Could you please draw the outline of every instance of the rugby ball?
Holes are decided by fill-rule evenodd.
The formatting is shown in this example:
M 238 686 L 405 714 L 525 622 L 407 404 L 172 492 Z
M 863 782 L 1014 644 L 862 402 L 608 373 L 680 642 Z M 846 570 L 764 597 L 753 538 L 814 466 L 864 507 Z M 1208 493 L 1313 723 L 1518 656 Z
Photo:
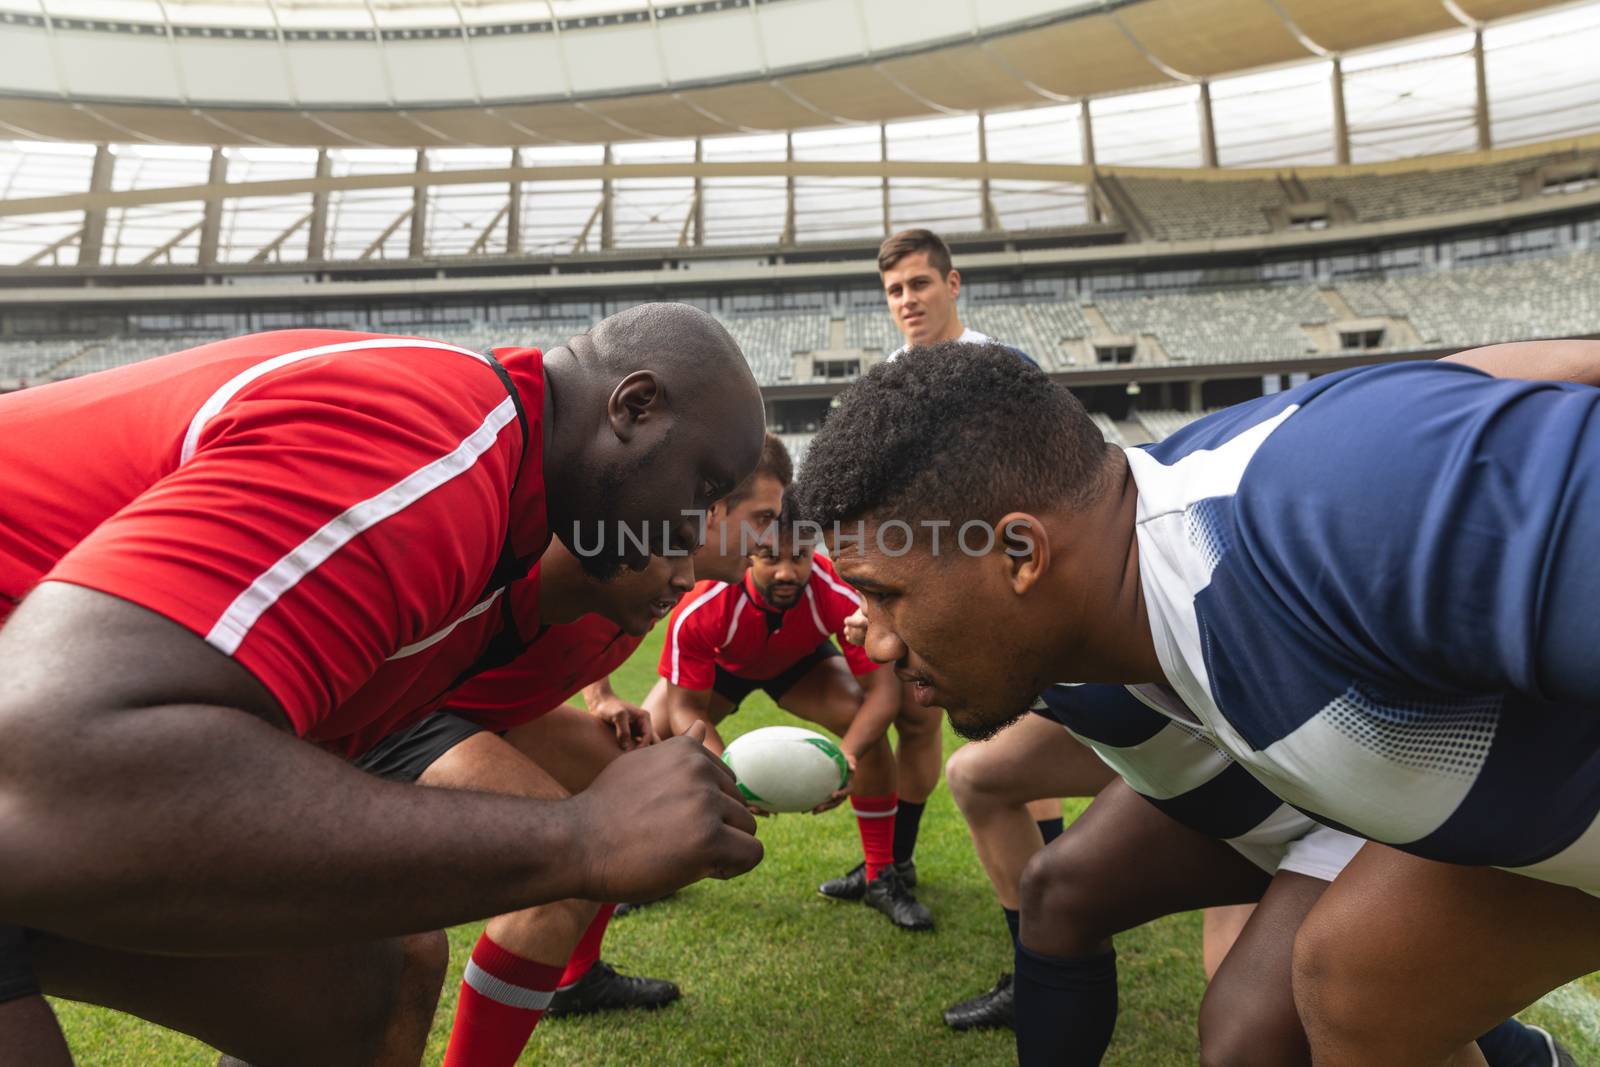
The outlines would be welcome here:
M 754 730 L 735 739 L 725 750 L 723 759 L 735 774 L 740 792 L 750 806 L 772 813 L 809 811 L 826 801 L 837 790 L 849 783 L 849 768 L 845 756 L 834 741 L 809 729 L 787 726 L 773 726 Z

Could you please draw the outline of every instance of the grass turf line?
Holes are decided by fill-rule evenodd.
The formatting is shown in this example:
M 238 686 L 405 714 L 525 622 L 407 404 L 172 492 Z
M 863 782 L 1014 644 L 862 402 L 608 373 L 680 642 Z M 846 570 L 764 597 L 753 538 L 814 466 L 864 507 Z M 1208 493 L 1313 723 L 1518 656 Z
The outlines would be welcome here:
M 674 979 L 684 990 L 684 1000 L 664 1010 L 542 1022 L 520 1063 L 621 1066 L 655 1063 L 764 1065 L 911 1062 L 930 1064 L 1014 1064 L 1010 1032 L 955 1034 L 943 1027 L 939 1013 L 950 1003 L 988 988 L 1012 964 L 1003 920 L 947 789 L 941 784 L 928 804 L 918 845 L 919 897 L 934 913 L 938 929 L 921 935 L 896 931 L 875 910 L 821 898 L 815 886 L 861 861 L 858 835 L 847 805 L 823 816 L 782 815 L 759 822 L 767 857 L 754 873 L 729 882 L 703 882 L 611 926 L 602 955 L 627 973 Z M 1200 916 L 1189 912 L 1118 937 L 1121 1013 L 1106 1067 L 1178 1067 L 1196 1062 L 1195 1016 L 1204 988 L 1199 956 Z M 117 1012 L 57 1000 L 56 1006 L 79 1067 L 210 1067 L 217 1055 L 198 1042 Z M 1575 1016 L 1600 999 L 1599 973 L 1532 1007 L 1522 1018 L 1549 1027 L 1583 1063 L 1600 1062 L 1600 1033 Z M 483 925 L 477 922 L 451 930 L 452 963 L 424 1063 L 441 1062 L 463 968 Z M 661 639 L 658 630 L 613 679 L 619 694 L 640 700 L 654 680 Z M 757 692 L 722 728 L 725 741 L 757 727 L 798 722 Z M 947 753 L 960 742 L 946 730 Z M 1068 804 L 1069 821 L 1083 807 Z

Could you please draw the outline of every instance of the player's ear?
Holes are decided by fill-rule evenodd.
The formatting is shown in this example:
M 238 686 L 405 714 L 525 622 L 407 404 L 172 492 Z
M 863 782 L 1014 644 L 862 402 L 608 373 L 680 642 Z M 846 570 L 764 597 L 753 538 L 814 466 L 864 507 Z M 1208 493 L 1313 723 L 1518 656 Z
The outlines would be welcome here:
M 996 547 L 991 554 L 997 558 L 1004 569 L 1007 581 L 1016 595 L 1025 595 L 1040 582 L 1049 568 L 1051 552 L 1048 533 L 1041 519 L 1028 513 L 1012 512 L 1002 517 L 996 527 Z
M 640 425 L 651 419 L 659 419 L 664 415 L 666 407 L 664 393 L 655 372 L 640 370 L 631 373 L 622 379 L 613 390 L 609 399 L 607 413 L 612 430 L 620 440 L 629 441 Z
M 952 268 L 947 275 L 947 283 L 953 298 L 958 296 L 961 286 L 961 277 L 958 270 Z

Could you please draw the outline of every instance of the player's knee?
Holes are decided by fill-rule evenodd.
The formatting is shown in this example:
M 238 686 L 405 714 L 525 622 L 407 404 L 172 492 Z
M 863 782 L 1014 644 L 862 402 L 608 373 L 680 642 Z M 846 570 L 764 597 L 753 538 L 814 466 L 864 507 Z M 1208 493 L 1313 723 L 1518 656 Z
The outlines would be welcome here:
M 950 756 L 945 765 L 945 776 L 958 807 L 964 812 L 998 801 L 997 788 L 1000 784 L 996 779 L 982 745 L 963 745 Z
M 389 961 L 387 995 L 375 1000 L 366 1017 L 362 1044 L 371 1051 L 371 1062 L 382 1065 L 415 1064 L 421 1060 L 450 959 L 448 939 L 442 930 L 395 939 Z
M 1019 900 L 1023 926 L 1023 941 L 1030 949 L 1044 954 L 1067 956 L 1085 955 L 1099 950 L 1114 931 L 1107 929 L 1101 920 L 1100 889 L 1081 863 L 1077 862 L 1069 839 L 1064 838 L 1035 854 L 1025 866 L 1019 884 Z
M 965 811 L 974 797 L 974 783 L 969 773 L 969 764 L 972 758 L 966 755 L 971 746 L 964 746 L 955 751 L 946 761 L 944 769 L 945 777 L 958 808 Z
M 1359 962 L 1347 936 L 1342 936 L 1335 923 L 1319 921 L 1315 912 L 1303 922 L 1295 938 L 1292 961 L 1292 985 L 1296 1007 L 1312 1049 L 1332 1050 L 1359 1047 L 1366 1035 L 1383 1032 L 1388 1027 L 1379 978 Z

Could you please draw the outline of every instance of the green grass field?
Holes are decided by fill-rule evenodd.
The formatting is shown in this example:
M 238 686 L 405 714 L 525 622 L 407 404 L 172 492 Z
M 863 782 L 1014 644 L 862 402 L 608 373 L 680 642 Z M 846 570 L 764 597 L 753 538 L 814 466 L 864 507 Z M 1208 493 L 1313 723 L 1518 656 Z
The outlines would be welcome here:
M 678 980 L 685 998 L 665 1011 L 543 1023 L 520 1062 L 583 1065 L 700 1064 L 1001 1064 L 1015 1061 L 1010 1032 L 955 1035 L 942 1026 L 939 1013 L 949 1002 L 987 988 L 1010 963 L 1010 949 L 1000 914 L 948 791 L 941 785 L 929 804 L 918 847 L 919 896 L 934 912 L 939 928 L 930 934 L 902 934 L 865 906 L 827 902 L 814 887 L 859 861 L 859 841 L 847 806 L 823 816 L 784 815 L 760 823 L 767 858 L 754 873 L 728 883 L 703 883 L 611 926 L 603 956 L 627 972 Z M 1203 991 L 1199 915 L 1186 913 L 1133 932 L 1118 940 L 1122 1011 L 1107 1064 L 1113 1067 L 1175 1067 L 1196 1062 L 1195 1011 Z M 216 1053 L 189 1039 L 119 1013 L 58 1001 L 64 1028 L 81 1067 L 156 1067 L 212 1064 Z M 1548 1027 L 1566 1042 L 1582 1064 L 1600 1064 L 1600 974 L 1554 993 L 1524 1017 Z M 452 929 L 452 965 L 425 1062 L 441 1061 L 463 966 L 482 925 Z M 660 643 L 655 635 L 614 679 L 619 693 L 639 700 L 652 682 Z M 724 727 L 726 739 L 756 727 L 793 721 L 758 693 Z M 947 733 L 947 750 L 960 743 Z

